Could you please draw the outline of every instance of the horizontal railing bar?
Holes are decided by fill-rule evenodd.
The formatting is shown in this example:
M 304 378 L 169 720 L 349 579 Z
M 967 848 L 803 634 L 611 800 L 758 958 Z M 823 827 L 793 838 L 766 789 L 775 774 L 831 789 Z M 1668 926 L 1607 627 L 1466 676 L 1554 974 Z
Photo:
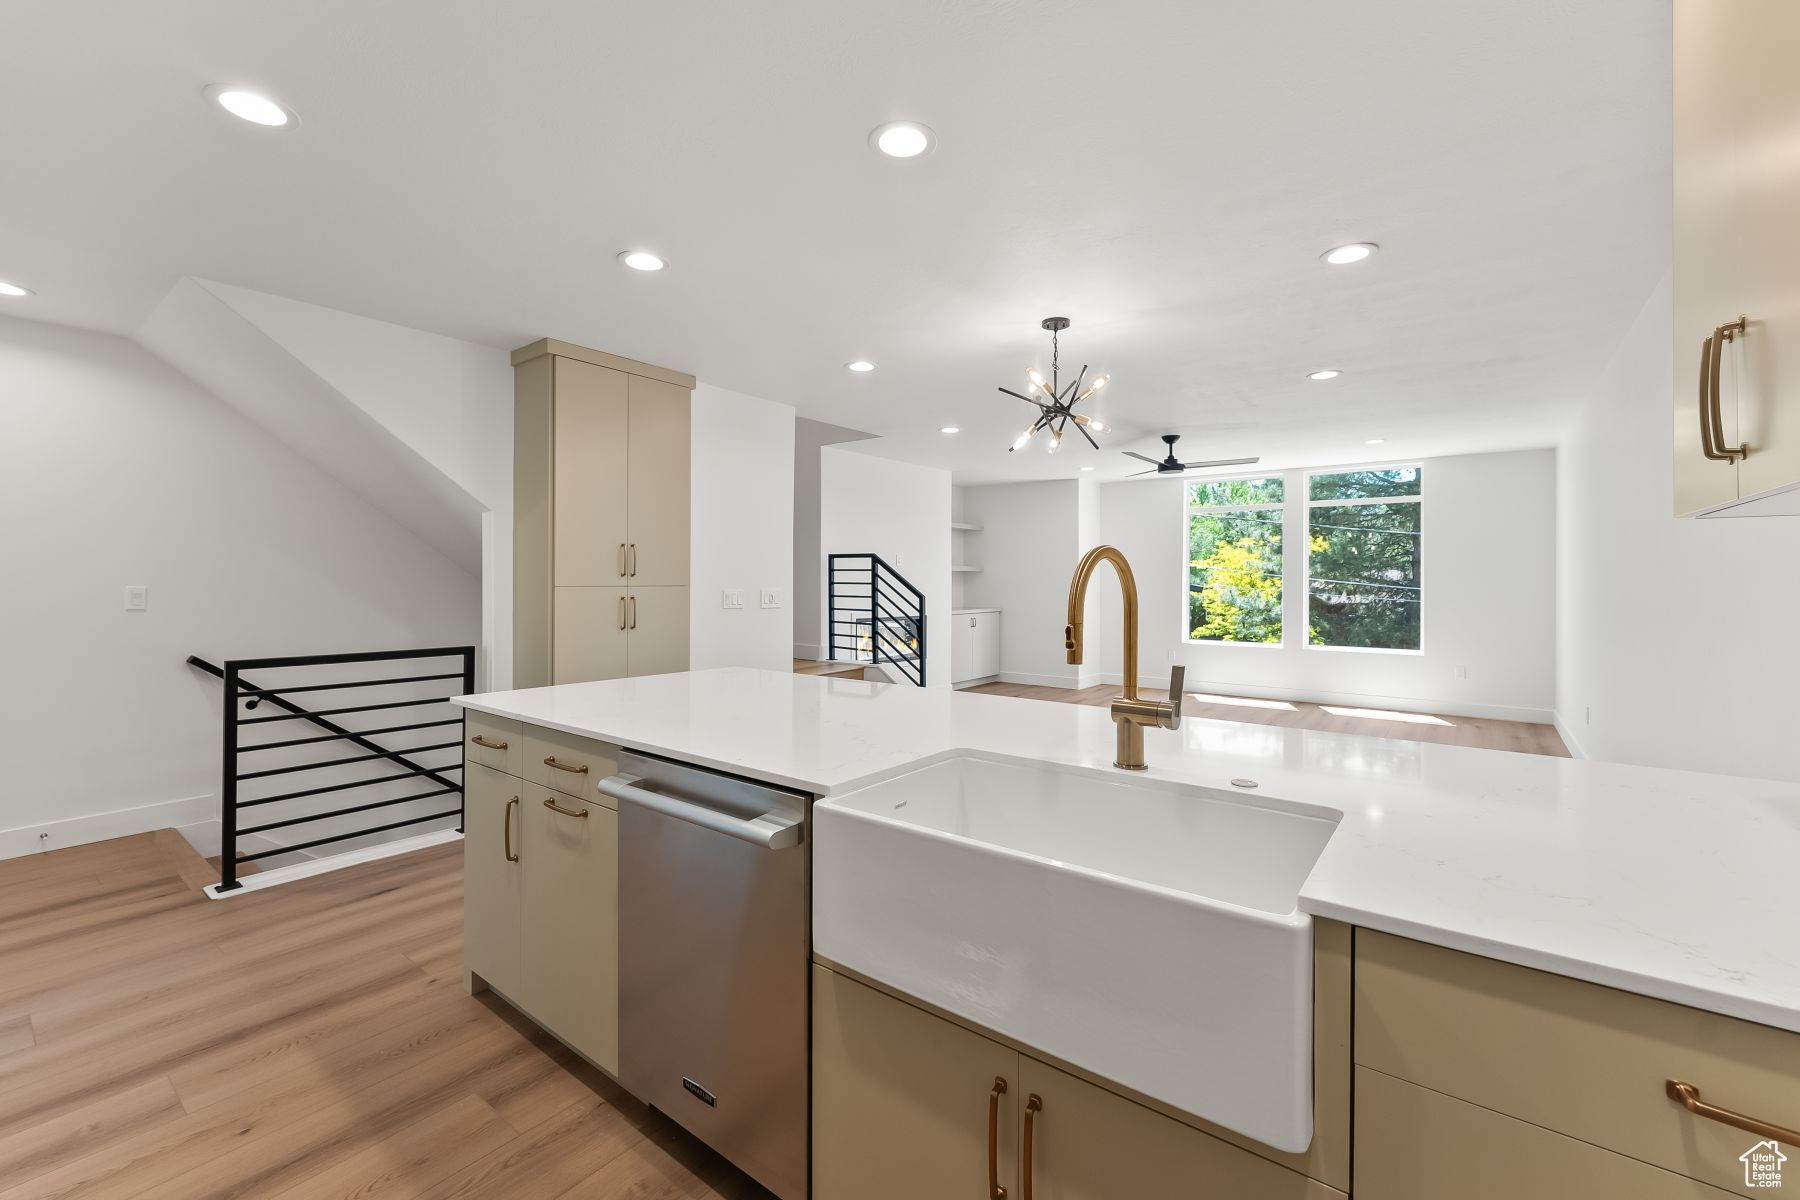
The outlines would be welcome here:
M 270 796 L 238 801 L 236 806 L 240 809 L 264 804 L 397 781 L 424 775 L 434 775 L 439 772 L 463 769 L 461 762 L 432 768 L 421 767 L 407 772 L 372 779 L 352 781 Z
M 306 719 L 350 713 L 448 703 L 451 697 L 436 697 L 427 699 L 392 702 L 388 703 L 305 711 L 295 713 L 267 716 L 240 718 L 239 725 L 299 719 Z
M 383 751 L 374 753 L 340 758 L 239 774 L 237 778 L 240 782 L 265 777 L 391 758 L 391 752 Z M 463 743 L 459 740 L 451 742 L 419 746 L 408 746 L 403 749 L 408 753 L 418 753 L 460 747 Z
M 338 809 L 329 812 L 281 820 L 238 830 L 239 836 L 344 816 L 413 801 L 434 798 L 442 795 L 459 793 L 459 788 L 444 788 L 427 792 Z
M 341 654 L 327 654 L 231 660 L 225 665 L 235 667 L 241 671 L 282 667 L 389 661 L 412 658 L 463 657 L 469 652 L 467 647 L 436 647 L 413 650 L 357 652 Z
M 255 751 L 296 746 L 364 737 L 377 734 L 406 731 L 462 724 L 463 718 L 459 716 L 450 719 L 328 734 L 310 737 L 238 746 L 239 754 Z
M 239 696 L 273 696 L 315 691 L 334 690 L 408 683 L 435 681 L 451 679 L 461 680 L 464 676 L 461 671 L 449 673 L 352 681 L 343 683 L 315 684 L 274 688 L 255 688 L 239 682 Z
M 394 822 L 358 831 L 284 846 L 250 855 L 238 855 L 235 860 L 239 864 L 298 851 L 366 835 L 431 821 L 460 816 L 458 809 L 445 812 Z

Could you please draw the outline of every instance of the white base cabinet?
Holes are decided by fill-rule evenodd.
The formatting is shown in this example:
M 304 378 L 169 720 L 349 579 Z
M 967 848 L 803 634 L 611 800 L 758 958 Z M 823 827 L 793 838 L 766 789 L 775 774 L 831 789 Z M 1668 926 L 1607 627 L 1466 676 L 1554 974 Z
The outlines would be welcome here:
M 957 610 L 952 616 L 952 684 L 998 676 L 1000 669 L 1000 633 L 1001 611 L 989 609 L 975 610 Z

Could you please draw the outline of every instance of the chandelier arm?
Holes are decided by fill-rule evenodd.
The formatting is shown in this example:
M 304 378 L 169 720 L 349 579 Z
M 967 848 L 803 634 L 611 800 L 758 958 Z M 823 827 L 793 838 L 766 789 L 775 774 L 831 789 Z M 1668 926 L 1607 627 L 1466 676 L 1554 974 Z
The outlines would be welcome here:
M 1064 397 L 1073 396 L 1077 391 L 1088 368 L 1087 364 L 1084 364 L 1075 379 L 1064 393 Z M 1073 401 L 1065 401 L 1072 407 Z
M 1075 426 L 1082 435 L 1090 444 L 1094 449 L 1098 450 L 1099 446 L 1085 425 L 1078 423 Z
M 1041 411 L 1047 411 L 1048 406 L 1033 398 L 1019 393 L 1003 386 L 998 388 L 998 390 L 1010 396 L 1020 399 L 1037 407 Z

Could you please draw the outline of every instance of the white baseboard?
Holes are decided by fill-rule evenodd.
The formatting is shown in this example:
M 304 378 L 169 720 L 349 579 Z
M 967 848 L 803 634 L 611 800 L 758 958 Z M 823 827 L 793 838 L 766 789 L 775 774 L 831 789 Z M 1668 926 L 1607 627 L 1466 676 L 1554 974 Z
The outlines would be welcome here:
M 1002 671 L 998 677 L 999 682 L 1027 686 L 1036 686 L 1077 690 L 1077 677 L 1072 674 L 1066 675 L 1055 675 Z
M 363 863 L 371 862 L 462 839 L 463 833 L 450 829 L 318 858 L 241 877 L 240 887 L 221 894 L 216 884 L 205 887 L 204 892 L 211 899 L 229 899 L 267 888 Z
M 1271 687 L 1218 682 L 1195 678 L 1189 674 L 1185 691 L 1263 699 L 1298 701 L 1330 705 L 1440 714 L 1544 724 L 1554 724 L 1555 714 L 1551 709 L 1468 703 L 1407 697 L 1384 696 Z M 1167 689 L 1169 675 L 1140 676 L 1140 686 L 1156 689 Z M 1107 673 L 1101 676 L 1101 683 L 1117 686 L 1123 683 L 1121 674 Z
M 1553 724 L 1559 736 L 1572 757 L 1578 759 L 1586 759 L 1590 756 L 1573 733 L 1568 723 L 1559 712 L 1554 714 Z
M 215 795 L 205 794 L 134 807 L 0 830 L 0 860 L 171 828 L 179 829 L 206 856 L 218 854 L 217 803 Z M 211 850 L 204 848 L 205 826 L 211 821 Z
M 793 658 L 802 661 L 820 661 L 824 659 L 823 647 L 815 644 L 806 644 L 794 643 L 793 648 Z

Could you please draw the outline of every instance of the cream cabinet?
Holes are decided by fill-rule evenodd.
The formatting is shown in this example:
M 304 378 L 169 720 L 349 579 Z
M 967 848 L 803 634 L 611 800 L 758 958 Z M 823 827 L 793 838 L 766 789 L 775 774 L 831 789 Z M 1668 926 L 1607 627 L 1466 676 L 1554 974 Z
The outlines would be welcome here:
M 998 676 L 1000 669 L 1000 630 L 1001 614 L 1000 610 L 983 609 L 979 610 L 958 610 L 952 614 L 952 684 Z
M 598 743 L 515 723 L 512 729 L 497 731 L 518 739 L 526 771 L 555 785 L 548 786 L 465 759 L 465 952 L 471 992 L 490 987 L 596 1065 L 615 1074 L 618 1068 L 618 815 L 593 788 L 567 780 L 595 780 L 616 771 L 616 750 Z
M 1276 1161 L 1276 1152 L 1254 1152 L 827 967 L 814 964 L 813 1200 L 912 1200 L 933 1197 L 1029 1196 L 1037 1200 L 1114 1200 L 1127 1196 L 1228 1196 L 1236 1200 L 1342 1200 L 1344 1193 Z
M 692 377 L 562 342 L 543 340 L 515 351 L 514 683 L 520 687 L 685 670 L 688 659 Z
M 1698 1100 L 1780 1129 L 1800 1129 L 1800 1034 L 1363 929 L 1355 935 L 1355 1109 L 1354 1194 L 1361 1200 L 1437 1200 L 1441 1197 L 1581 1196 L 1688 1197 L 1767 1194 L 1745 1186 L 1743 1156 L 1764 1136 L 1689 1108 L 1670 1096 L 1670 1080 L 1698 1088 Z
M 1800 7 L 1788 0 L 1676 0 L 1675 15 L 1673 376 L 1674 509 L 1677 515 L 1800 515 L 1800 284 L 1800 160 L 1786 148 L 1800 124 L 1800 77 L 1792 68 L 1792 47 L 1800 42 Z

